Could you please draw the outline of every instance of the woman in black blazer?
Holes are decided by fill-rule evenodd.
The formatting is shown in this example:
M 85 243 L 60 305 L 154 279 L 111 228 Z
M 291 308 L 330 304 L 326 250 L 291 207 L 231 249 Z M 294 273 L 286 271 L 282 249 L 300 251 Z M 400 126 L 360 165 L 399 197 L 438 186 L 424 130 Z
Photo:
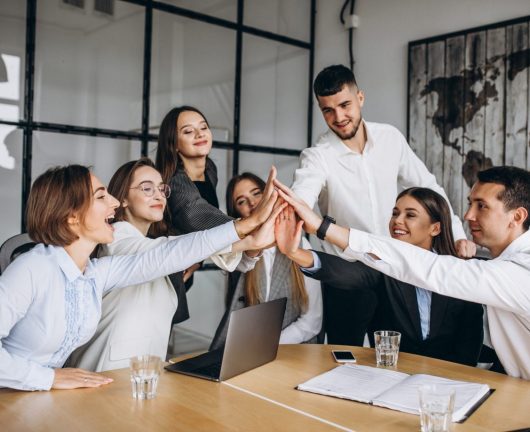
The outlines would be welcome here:
M 396 280 L 366 266 L 360 262 L 348 262 L 338 257 L 323 253 L 317 252 L 321 266 L 317 271 L 306 274 L 330 285 L 347 289 L 360 283 L 376 292 L 378 300 L 378 306 L 368 331 L 373 346 L 373 331 L 383 329 L 395 330 L 402 333 L 400 351 L 428 356 L 475 366 L 482 346 L 483 338 L 483 309 L 482 305 L 443 296 Z M 450 214 L 448 204 L 442 196 L 428 188 L 410 188 L 399 194 L 389 224 L 390 235 L 394 238 L 434 251 L 439 254 L 457 256 L 452 235 Z M 289 238 L 277 235 L 277 244 L 281 251 L 302 266 L 309 267 L 314 266 L 314 254 L 298 248 L 296 236 Z
M 212 135 L 207 119 L 197 108 L 185 105 L 174 108 L 167 113 L 160 126 L 156 160 L 156 168 L 161 174 L 164 182 L 170 185 L 172 192 L 168 199 L 165 220 L 167 227 L 156 235 L 180 235 L 212 228 L 223 224 L 233 219 L 220 211 L 216 190 L 218 180 L 216 165 L 209 157 L 213 142 Z M 191 286 L 191 275 L 200 265 L 196 264 L 185 271 L 170 277 L 179 298 L 179 307 L 172 323 L 181 322 L 189 317 L 185 293 Z M 263 223 L 265 219 L 263 210 L 267 200 L 263 200 L 263 204 L 257 212 L 241 221 L 245 226 L 245 231 L 249 232 Z M 232 264 L 222 268 L 230 271 L 234 265 L 234 259 Z

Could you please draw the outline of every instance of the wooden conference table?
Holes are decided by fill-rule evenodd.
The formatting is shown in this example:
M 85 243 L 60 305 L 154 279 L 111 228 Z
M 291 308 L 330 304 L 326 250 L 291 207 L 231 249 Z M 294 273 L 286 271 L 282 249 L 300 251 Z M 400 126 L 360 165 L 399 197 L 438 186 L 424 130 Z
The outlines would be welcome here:
M 285 345 L 280 347 L 277 360 L 220 384 L 200 379 L 163 371 L 159 383 L 158 396 L 151 401 L 132 400 L 128 370 L 124 369 L 105 373 L 115 381 L 98 389 L 86 389 L 43 392 L 22 392 L 0 388 L 0 431 L 134 431 L 138 430 L 161 431 L 331 431 L 335 430 L 376 431 L 418 431 L 420 417 L 364 404 L 294 390 L 295 385 L 336 366 L 330 354 L 332 348 L 346 348 L 327 345 Z M 506 431 L 530 427 L 530 382 L 487 371 L 400 352 L 398 370 L 408 373 L 427 373 L 462 380 L 470 380 L 486 383 L 497 391 L 463 424 L 453 424 L 453 432 L 466 431 Z M 351 347 L 360 364 L 375 366 L 375 353 L 371 348 Z

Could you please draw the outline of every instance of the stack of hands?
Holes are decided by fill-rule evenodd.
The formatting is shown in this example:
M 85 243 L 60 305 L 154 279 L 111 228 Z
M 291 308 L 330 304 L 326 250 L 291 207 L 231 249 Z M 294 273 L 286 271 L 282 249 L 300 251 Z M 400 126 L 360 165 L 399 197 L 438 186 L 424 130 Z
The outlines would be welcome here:
M 252 227 L 248 240 L 249 244 L 247 249 L 253 249 L 252 253 L 257 253 L 262 249 L 275 246 L 283 253 L 303 267 L 309 267 L 313 262 L 306 259 L 309 255 L 303 253 L 299 247 L 301 242 L 302 230 L 309 234 L 315 234 L 322 223 L 323 218 L 316 213 L 288 187 L 279 181 L 276 177 L 276 170 L 273 166 L 270 172 L 262 201 L 245 223 Z M 326 240 L 344 249 L 348 246 L 349 234 L 349 229 L 332 224 L 327 232 Z M 476 246 L 474 242 L 464 239 L 455 242 L 456 250 L 459 257 L 464 258 L 472 258 L 476 253 Z
M 280 252 L 288 257 L 302 267 L 309 267 L 313 266 L 312 254 L 300 247 L 303 230 L 309 234 L 315 234 L 322 222 L 322 217 L 316 213 L 289 188 L 280 182 L 276 177 L 277 171 L 272 167 L 260 202 L 249 217 L 235 221 L 236 231 L 242 239 L 233 245 L 232 251 L 245 251 L 248 256 L 256 256 L 264 249 L 276 246 Z M 57 368 L 52 388 L 61 389 L 67 389 L 83 387 L 96 387 L 112 382 L 112 380 L 97 373 L 80 369 L 68 368 Z M 349 234 L 349 229 L 332 224 L 327 231 L 326 240 L 344 249 L 348 246 Z M 473 242 L 466 240 L 460 240 L 455 243 L 459 257 L 466 258 L 474 256 L 477 248 Z

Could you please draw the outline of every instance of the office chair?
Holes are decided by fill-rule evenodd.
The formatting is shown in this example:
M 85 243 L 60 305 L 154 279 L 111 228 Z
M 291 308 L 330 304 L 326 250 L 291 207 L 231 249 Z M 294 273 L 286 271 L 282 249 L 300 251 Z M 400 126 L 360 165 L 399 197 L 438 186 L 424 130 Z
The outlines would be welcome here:
M 4 273 L 5 270 L 10 263 L 17 257 L 21 254 L 28 251 L 36 245 L 31 239 L 27 233 L 21 233 L 23 234 L 18 234 L 6 240 L 0 247 L 0 274 Z

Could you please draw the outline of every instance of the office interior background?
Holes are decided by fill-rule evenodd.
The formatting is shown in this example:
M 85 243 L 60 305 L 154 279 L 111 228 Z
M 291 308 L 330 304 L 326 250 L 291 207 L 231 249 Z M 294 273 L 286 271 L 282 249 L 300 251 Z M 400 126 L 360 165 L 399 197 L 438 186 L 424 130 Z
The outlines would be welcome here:
M 89 164 L 105 184 L 121 164 L 144 154 L 154 158 L 158 128 L 164 115 L 174 106 L 185 104 L 196 106 L 206 114 L 214 133 L 214 148 L 211 155 L 219 170 L 218 195 L 223 209 L 226 184 L 233 174 L 250 171 L 265 177 L 271 164 L 277 165 L 280 179 L 289 184 L 298 163 L 298 154 L 326 129 L 311 92 L 312 78 L 325 66 L 338 63 L 349 65 L 349 34 L 338 18 L 345 0 L 102 0 L 0 0 L 0 194 L 1 208 L 0 243 L 23 230 L 23 211 L 32 180 L 51 166 L 73 163 Z M 356 78 L 367 99 L 363 110 L 364 119 L 393 124 L 405 135 L 407 131 L 407 45 L 410 41 L 530 15 L 529 0 L 356 0 L 354 13 L 360 18 L 352 40 Z M 225 276 L 220 270 L 196 272 L 194 285 L 188 294 L 191 318 L 179 327 L 206 342 L 211 338 L 224 310 Z

